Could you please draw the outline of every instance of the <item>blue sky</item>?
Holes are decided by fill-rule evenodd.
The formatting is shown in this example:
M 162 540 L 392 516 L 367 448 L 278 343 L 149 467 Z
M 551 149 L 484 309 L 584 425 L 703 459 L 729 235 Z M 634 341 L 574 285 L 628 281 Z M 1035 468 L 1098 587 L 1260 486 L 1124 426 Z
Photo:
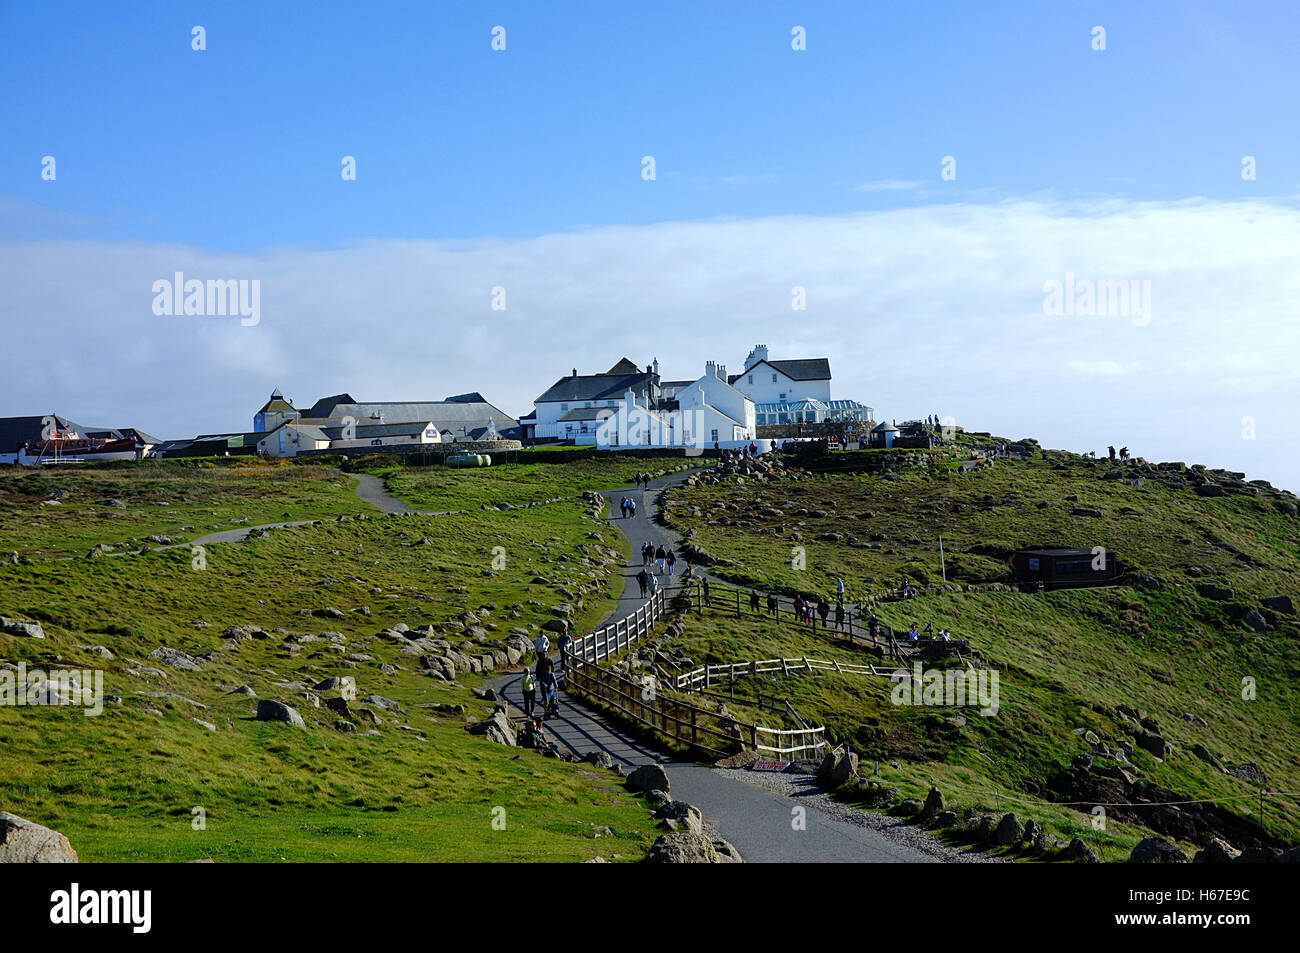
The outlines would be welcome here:
M 1250 194 L 1293 193 L 1300 181 L 1292 44 L 1300 24 L 1300 8 L 1290 4 L 1075 3 L 927 4 L 809 3 L 750 4 L 295 4 L 237 3 L 133 3 L 128 12 L 100 4 L 5 4 L 0 10 L 5 139 L 0 169 L 6 196 L 89 220 L 79 235 L 190 243 L 229 250 L 302 243 L 328 247 L 359 238 L 527 236 L 579 226 L 780 214 L 837 214 L 916 201 L 910 190 L 854 191 L 866 182 L 925 182 L 932 202 L 986 195 L 1121 195 L 1149 199 L 1242 196 L 1241 155 L 1259 156 L 1261 173 Z M 31 173 L 46 153 L 58 158 L 57 190 Z M 640 158 L 655 155 L 659 177 L 651 189 L 640 178 Z M 507 29 L 507 51 L 492 52 L 488 32 L 497 24 Z M 358 157 L 357 182 L 340 181 L 342 155 Z M 956 182 L 938 180 L 944 154 L 959 161 Z M 807 28 L 807 52 L 790 50 L 791 26 Z M 207 28 L 207 51 L 190 50 L 190 28 Z M 1107 51 L 1090 49 L 1092 26 L 1107 27 Z
M 1083 451 L 1126 442 L 1139 454 L 1235 467 L 1300 489 L 1300 433 L 1289 409 L 1296 391 L 1300 165 L 1294 46 L 1300 15 L 1292 4 L 1119 3 L 411 4 L 134 3 L 124 10 L 89 3 L 0 5 L 0 318 L 12 360 L 29 371 L 0 381 L 0 415 L 56 411 L 93 424 L 138 426 L 168 437 L 243 427 L 276 385 L 302 404 L 345 389 L 362 399 L 431 399 L 475 389 L 517 415 L 561 373 L 659 357 L 672 378 L 697 376 L 707 358 L 737 366 L 754 342 L 768 343 L 774 357 L 831 356 L 836 397 L 854 397 L 897 419 L 939 411 L 965 425 Z M 151 283 L 182 269 L 191 277 L 260 279 L 264 317 L 255 329 L 210 318 L 162 320 L 150 312 Z M 1096 279 L 1151 279 L 1154 305 L 1149 323 L 1045 317 L 1042 287 L 1070 272 Z M 509 311 L 488 309 L 491 287 L 509 288 Z M 791 312 L 791 286 L 807 287 L 809 311 Z M 342 156 L 356 156 L 357 181 L 340 179 Z M 942 157 L 956 157 L 957 180 L 940 180 Z M 790 49 L 793 26 L 807 29 L 807 51 Z M 206 51 L 190 49 L 194 25 L 206 28 Z M 495 25 L 506 27 L 506 51 L 490 49 Z M 1245 155 L 1256 157 L 1258 179 L 1242 181 Z M 656 181 L 641 179 L 644 155 L 656 158 Z M 57 180 L 40 178 L 45 155 L 57 160 Z M 1106 51 L 1093 51 L 1091 30 L 1106 28 Z M 1043 400 L 1044 387 L 1076 395 Z

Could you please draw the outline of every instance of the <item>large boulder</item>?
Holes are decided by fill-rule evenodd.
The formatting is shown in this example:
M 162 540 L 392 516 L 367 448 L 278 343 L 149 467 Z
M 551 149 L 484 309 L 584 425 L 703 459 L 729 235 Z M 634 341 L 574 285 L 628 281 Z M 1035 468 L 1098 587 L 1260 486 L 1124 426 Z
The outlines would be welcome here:
M 703 833 L 703 816 L 699 809 L 684 801 L 673 800 L 659 807 L 652 815 L 652 819 L 664 821 L 673 831 L 684 830 L 691 833 Z
M 1193 859 L 1193 863 L 1232 863 L 1242 856 L 1242 852 L 1220 838 L 1213 838 L 1204 848 L 1196 853 Z
M 662 791 L 666 794 L 670 792 L 670 782 L 666 771 L 661 764 L 647 764 L 636 767 L 629 775 L 626 781 L 626 785 L 630 791 L 650 791 L 657 790 Z
M 333 676 L 316 684 L 313 690 L 319 692 L 332 692 L 337 691 L 339 697 L 346 701 L 357 700 L 357 686 L 353 676 Z
M 508 746 L 516 746 L 515 732 L 511 726 L 508 716 L 504 710 L 497 710 L 490 718 L 472 725 L 468 726 L 467 730 L 472 734 L 485 736 L 489 741 Z
M 1290 597 L 1286 595 L 1280 595 L 1262 599 L 1262 603 L 1265 607 L 1277 612 L 1292 614 L 1296 611 Z
M 59 832 L 34 823 L 11 813 L 0 811 L 0 863 L 78 863 L 78 856 L 66 837 Z
M 256 718 L 260 721 L 277 721 L 284 722 L 296 727 L 306 727 L 304 720 L 294 708 L 284 703 L 268 699 L 260 699 L 258 702 Z
M 838 787 L 857 775 L 858 761 L 858 755 L 845 746 L 838 746 L 824 757 L 817 771 L 816 778 L 819 783 L 826 787 Z
M 0 631 L 13 635 L 40 639 L 44 639 L 45 635 L 39 622 L 32 620 L 24 620 L 0 616 Z
M 1134 847 L 1129 859 L 1129 863 L 1187 863 L 1187 858 L 1175 845 L 1159 837 L 1150 837 L 1142 840 Z
M 163 664 L 173 668 L 195 671 L 201 671 L 202 667 L 197 659 L 179 650 L 166 646 L 162 646 L 150 653 L 148 657 L 159 661 Z
M 1014 813 L 1007 813 L 1000 820 L 994 832 L 994 842 L 1000 846 L 1009 846 L 1019 844 L 1023 838 L 1023 829 Z
M 1167 755 L 1168 748 L 1165 739 L 1157 733 L 1142 731 L 1134 734 L 1134 740 L 1138 746 L 1157 758 L 1164 759 Z
M 728 862 L 731 858 L 725 857 L 716 849 L 712 840 L 703 834 L 696 832 L 681 831 L 667 833 L 658 837 L 651 847 L 646 861 L 650 863 L 719 863 Z

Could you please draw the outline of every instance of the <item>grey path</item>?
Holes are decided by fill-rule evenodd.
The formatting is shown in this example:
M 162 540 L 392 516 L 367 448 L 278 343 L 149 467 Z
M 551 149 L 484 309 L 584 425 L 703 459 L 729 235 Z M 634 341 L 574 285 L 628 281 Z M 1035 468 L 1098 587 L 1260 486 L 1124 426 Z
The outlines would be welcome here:
M 813 806 L 799 804 L 798 800 L 736 780 L 726 773 L 694 763 L 664 758 L 647 744 L 608 723 L 604 716 L 560 691 L 560 717 L 546 721 L 547 734 L 563 749 L 578 755 L 602 749 L 625 766 L 664 761 L 674 797 L 695 804 L 726 839 L 731 842 L 748 862 L 936 862 L 934 857 L 894 841 L 879 832 L 830 817 Z M 648 490 L 625 488 L 604 492 L 610 504 L 611 521 L 628 539 L 631 551 L 625 571 L 625 586 L 609 622 L 633 614 L 641 603 L 636 575 L 641 569 L 639 546 L 647 540 L 657 545 L 677 545 L 676 535 L 653 520 L 654 497 L 665 487 L 678 485 L 689 476 L 689 470 L 652 481 Z M 493 687 L 517 708 L 523 709 L 518 673 L 494 680 Z M 637 516 L 625 519 L 619 516 L 618 501 L 625 495 L 637 501 Z M 673 577 L 659 577 L 669 589 L 680 583 L 680 573 Z M 803 807 L 804 829 L 796 829 L 796 807 Z

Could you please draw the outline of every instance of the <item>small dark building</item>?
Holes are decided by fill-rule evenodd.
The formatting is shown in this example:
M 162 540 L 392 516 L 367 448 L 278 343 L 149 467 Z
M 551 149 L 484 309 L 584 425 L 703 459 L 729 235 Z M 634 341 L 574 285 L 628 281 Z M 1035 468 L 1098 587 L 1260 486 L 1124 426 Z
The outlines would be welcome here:
M 1113 552 L 1102 550 L 1045 547 L 1015 551 L 1011 559 L 1013 574 L 1016 582 L 1032 587 L 1036 584 L 1047 590 L 1113 585 L 1120 574 L 1119 562 Z

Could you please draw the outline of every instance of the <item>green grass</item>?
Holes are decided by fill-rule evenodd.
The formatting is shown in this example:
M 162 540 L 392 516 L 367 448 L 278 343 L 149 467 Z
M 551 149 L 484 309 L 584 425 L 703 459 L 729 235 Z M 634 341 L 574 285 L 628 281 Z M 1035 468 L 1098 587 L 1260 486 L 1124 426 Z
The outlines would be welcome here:
M 1112 549 L 1127 566 L 1152 570 L 1160 587 L 1122 587 L 1031 595 L 999 590 L 947 591 L 876 608 L 885 623 L 904 630 L 912 621 L 948 629 L 973 644 L 1000 676 L 1001 707 L 997 716 L 892 705 L 886 681 L 847 675 L 800 675 L 763 686 L 788 698 L 802 716 L 881 764 L 881 775 L 904 795 L 922 797 L 933 782 L 952 804 L 1033 815 L 1062 838 L 1084 830 L 1107 859 L 1122 859 L 1144 831 L 1138 823 L 1111 823 L 1105 836 L 1091 830 L 1087 816 L 1048 804 L 1046 777 L 1086 750 L 1076 727 L 1122 742 L 1128 735 L 1113 708 L 1122 704 L 1144 710 L 1178 751 L 1162 763 L 1138 749 L 1133 758 L 1140 780 L 1189 798 L 1216 799 L 1246 818 L 1256 818 L 1258 788 L 1207 765 L 1190 751 L 1201 743 L 1229 767 L 1252 761 L 1265 769 L 1269 791 L 1300 792 L 1300 634 L 1295 617 L 1263 610 L 1271 628 L 1254 634 L 1239 619 L 1263 597 L 1286 593 L 1300 603 L 1300 526 L 1265 500 L 1250 497 L 1202 498 L 1149 481 L 1141 487 L 1097 479 L 1090 467 L 1058 469 L 1037 461 L 1001 462 L 991 471 L 949 477 L 941 470 L 910 472 L 895 480 L 843 475 L 675 491 L 672 521 L 717 561 L 717 573 L 760 588 L 833 593 L 835 579 L 844 578 L 850 600 L 897 585 L 904 573 L 923 583 L 939 584 L 938 535 L 944 534 L 949 582 L 982 583 L 1006 579 L 1006 564 L 972 549 L 1046 543 Z M 690 616 L 675 647 L 699 664 L 784 656 L 866 660 L 866 651 L 849 649 L 830 637 L 759 620 Z M 1300 836 L 1300 798 L 1269 798 L 1265 812 L 1270 832 L 1293 842 Z M 1220 603 L 1198 596 L 1194 584 L 1205 579 L 1235 587 L 1238 599 Z M 806 547 L 806 569 L 791 566 L 793 545 Z M 1258 683 L 1254 701 L 1241 698 L 1245 676 Z M 1074 507 L 1102 508 L 1101 518 L 1070 515 Z M 785 509 L 781 518 L 758 515 L 769 505 Z M 1185 712 L 1208 721 L 1208 728 L 1184 719 Z
M 124 699 L 95 718 L 67 708 L 0 707 L 0 805 L 64 832 L 85 860 L 555 860 L 643 856 L 654 834 L 645 804 L 622 791 L 615 777 L 470 736 L 460 716 L 429 715 L 422 703 L 463 703 L 474 721 L 491 711 L 468 690 L 483 680 L 465 675 L 452 685 L 422 675 L 418 659 L 401 653 L 380 631 L 395 624 L 432 625 L 455 645 L 499 643 L 513 628 L 530 633 L 562 602 L 573 606 L 576 625 L 590 628 L 609 611 L 622 584 L 621 559 L 600 561 L 621 539 L 574 501 L 524 511 L 350 520 L 276 531 L 248 542 L 207 546 L 207 569 L 195 570 L 188 550 L 168 550 L 117 559 L 50 561 L 0 568 L 0 614 L 41 619 L 48 637 L 42 641 L 0 634 L 0 658 L 35 666 L 102 669 L 106 691 Z M 401 702 L 403 714 L 380 711 L 379 738 L 335 732 L 336 715 L 277 683 L 318 681 L 332 674 L 353 674 L 361 696 L 375 693 Z M 225 693 L 238 684 L 295 706 L 312 727 L 306 730 L 252 720 L 255 700 Z M 147 657 L 160 644 L 212 657 L 201 672 L 170 669 Z M 192 713 L 218 726 L 215 734 L 189 720 L 190 706 L 137 693 L 170 691 L 210 707 Z M 262 626 L 272 638 L 227 643 L 223 630 L 230 624 Z M 293 638 L 337 631 L 348 640 L 343 654 L 326 651 L 324 641 L 292 643 Z M 475 637 L 452 617 L 474 610 L 486 632 Z M 128 670 L 141 664 L 165 669 L 166 679 L 133 676 Z M 77 646 L 106 645 L 118 658 L 105 662 Z M 207 810 L 207 830 L 191 830 L 192 807 Z M 491 826 L 494 807 L 505 808 L 505 830 Z M 312 610 L 337 607 L 343 618 L 317 618 Z M 608 825 L 615 837 L 593 838 L 593 825 Z
M 377 512 L 355 496 L 356 481 L 329 467 L 241 457 L 217 460 L 151 461 L 91 466 L 0 467 L 0 551 L 15 551 L 31 559 L 83 554 L 99 543 L 126 549 L 137 549 L 149 535 L 162 534 L 179 541 L 195 539 L 211 531 L 234 528 L 231 520 L 246 520 L 247 525 L 333 517 L 342 513 Z M 63 493 L 58 505 L 43 505 L 55 493 Z M 121 500 L 126 509 L 106 506 L 108 500 Z
M 601 491 L 631 484 L 635 473 L 648 472 L 654 475 L 697 466 L 698 462 L 679 454 L 651 457 L 633 457 L 617 454 L 601 454 L 592 458 L 559 464 L 541 463 L 502 464 L 489 467 L 460 469 L 441 466 L 397 468 L 378 468 L 368 471 L 384 478 L 386 491 L 417 509 L 438 512 L 479 508 L 505 501 L 516 505 L 578 495 L 585 491 Z

